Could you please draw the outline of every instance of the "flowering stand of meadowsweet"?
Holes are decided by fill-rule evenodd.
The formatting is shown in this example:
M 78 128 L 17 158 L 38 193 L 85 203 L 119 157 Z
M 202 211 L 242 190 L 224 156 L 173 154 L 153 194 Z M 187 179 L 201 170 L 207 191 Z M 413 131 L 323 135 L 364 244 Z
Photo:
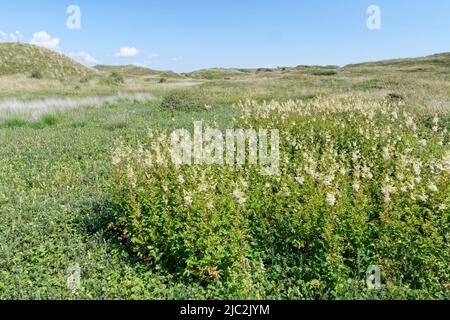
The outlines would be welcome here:
M 343 96 L 331 98 L 319 98 L 309 102 L 299 101 L 255 103 L 251 101 L 240 103 L 241 115 L 235 121 L 235 127 L 280 129 L 280 173 L 270 176 L 262 176 L 257 165 L 234 166 L 178 165 L 160 160 L 164 152 L 163 139 L 151 138 L 147 145 L 135 151 L 119 144 L 113 158 L 115 185 L 119 209 L 114 226 L 139 256 L 176 277 L 207 283 L 222 283 L 231 297 L 242 298 L 374 298 L 448 298 L 450 284 L 450 189 L 449 112 L 433 113 L 416 113 L 400 103 L 389 101 L 371 101 L 358 97 Z M 366 270 L 371 265 L 379 266 L 382 273 L 382 289 L 377 292 L 366 288 Z
M 163 160 L 162 156 L 169 160 L 169 152 L 166 145 L 157 140 L 150 142 L 147 150 L 141 148 L 136 152 L 119 145 L 113 159 L 120 211 L 115 225 L 122 233 L 123 238 L 127 239 L 140 257 L 177 275 L 184 277 L 188 276 L 203 281 L 207 279 L 216 279 L 241 267 L 247 255 L 249 234 L 247 230 L 245 213 L 240 202 L 235 202 L 231 195 L 240 184 L 229 183 L 233 178 L 230 172 L 222 171 L 220 177 L 216 174 L 217 168 L 188 166 L 176 166 L 170 161 Z

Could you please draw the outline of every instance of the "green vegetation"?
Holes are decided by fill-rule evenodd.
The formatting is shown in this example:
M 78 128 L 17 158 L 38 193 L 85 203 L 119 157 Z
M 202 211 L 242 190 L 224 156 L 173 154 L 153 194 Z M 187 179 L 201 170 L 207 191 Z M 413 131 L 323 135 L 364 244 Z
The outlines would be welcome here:
M 227 69 L 213 68 L 215 69 L 211 69 L 195 71 L 189 74 L 190 77 L 199 79 L 216 80 L 217 80 L 234 77 L 243 75 L 243 72 L 239 70 L 231 69 Z
M 203 108 L 208 104 L 208 99 L 206 93 L 202 91 L 196 90 L 174 90 L 164 96 L 161 102 L 161 106 L 164 108 L 178 110 L 190 111 Z
M 342 67 L 287 67 L 264 70 L 215 69 L 171 77 L 138 71 L 122 72 L 108 68 L 98 71 L 89 70 L 58 54 L 26 45 L 0 44 L 0 189 L 0 299 L 364 299 L 448 299 L 450 284 L 449 136 L 450 122 L 450 55 L 446 54 L 423 58 L 371 63 Z M 166 166 L 156 163 L 152 147 L 160 134 L 183 128 L 192 131 L 193 121 L 201 121 L 215 128 L 275 128 L 280 130 L 280 175 L 261 176 L 257 167 L 246 165 L 239 168 L 223 166 Z M 158 99 L 110 100 L 113 102 L 37 111 L 41 98 L 70 98 L 72 102 L 89 97 L 109 97 L 119 93 L 150 93 Z M 368 265 L 380 266 L 382 274 L 382 290 L 368 290 L 365 284 Z M 74 264 L 81 267 L 81 288 L 75 293 L 67 288 L 67 268 Z M 16 115 L 7 108 L 16 98 L 39 116 Z M 117 83 L 105 81 L 114 71 L 124 80 Z M 38 81 L 29 77 L 37 69 L 44 77 Z
M 172 162 L 159 162 L 161 139 L 151 133 L 146 146 L 134 150 L 122 145 L 117 146 L 112 159 L 117 201 L 113 229 L 119 232 L 120 238 L 144 261 L 178 280 L 222 287 L 234 298 L 266 297 L 287 299 L 414 298 L 447 298 L 445 285 L 450 279 L 449 211 L 447 205 L 449 200 L 450 156 L 446 128 L 438 117 L 434 117 L 430 126 L 425 122 L 414 123 L 416 116 L 398 104 L 373 101 L 350 97 L 316 99 L 310 102 L 294 102 L 261 104 L 250 102 L 241 105 L 242 115 L 235 128 L 278 128 L 282 134 L 280 175 L 261 176 L 259 167 L 199 166 L 175 166 Z M 378 265 L 383 271 L 384 287 L 376 293 L 367 289 L 364 281 L 367 266 Z
M 135 77 L 144 76 L 148 76 L 152 75 L 159 74 L 159 72 L 146 68 L 133 65 L 119 66 L 114 66 L 98 65 L 93 68 L 97 70 L 106 73 L 114 73 L 119 74 L 123 76 L 137 76 Z
M 33 71 L 31 74 L 31 78 L 34 79 L 42 79 L 43 77 L 41 72 L 39 71 Z
M 39 72 L 42 77 L 51 78 L 60 78 L 85 75 L 91 72 L 89 69 L 69 58 L 63 55 L 47 49 L 38 46 L 16 43 L 0 43 L 0 76 L 22 73 L 29 74 Z
M 112 72 L 109 76 L 110 77 L 105 78 L 105 82 L 110 85 L 119 85 L 124 83 L 125 82 L 124 77 L 120 74 L 116 72 Z
M 313 71 L 312 74 L 318 76 L 332 76 L 337 74 L 337 71 L 333 70 L 315 70 L 317 71 Z

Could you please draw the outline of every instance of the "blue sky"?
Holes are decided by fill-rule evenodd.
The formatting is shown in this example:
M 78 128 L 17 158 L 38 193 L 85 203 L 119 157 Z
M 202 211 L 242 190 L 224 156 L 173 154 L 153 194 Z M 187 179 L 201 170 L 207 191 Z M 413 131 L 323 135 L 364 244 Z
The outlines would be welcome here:
M 187 71 L 209 67 L 242 67 L 293 66 L 301 64 L 340 65 L 364 61 L 403 57 L 412 57 L 450 51 L 450 0 L 230 0 L 112 0 L 28 0 L 0 1 L 0 41 L 17 40 L 28 43 L 35 37 L 34 42 L 49 46 L 86 63 L 119 64 L 138 64 L 157 69 L 169 69 L 177 71 Z M 66 23 L 69 16 L 66 12 L 68 5 L 78 5 L 81 10 L 81 30 L 67 30 Z M 381 10 L 381 30 L 369 30 L 365 24 L 369 16 L 366 11 L 370 5 L 378 5 Z M 122 50 L 122 56 L 117 55 L 121 48 L 129 48 Z

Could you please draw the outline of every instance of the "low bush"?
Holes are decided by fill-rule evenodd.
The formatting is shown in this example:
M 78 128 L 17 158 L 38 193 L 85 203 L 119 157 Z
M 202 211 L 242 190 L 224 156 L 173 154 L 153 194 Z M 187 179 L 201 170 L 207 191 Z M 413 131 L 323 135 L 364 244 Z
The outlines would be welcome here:
M 161 102 L 161 107 L 176 110 L 192 111 L 198 109 L 204 109 L 208 102 L 208 98 L 205 93 L 201 91 L 185 90 L 174 90 L 164 96 Z
M 258 103 L 250 102 L 241 105 L 242 114 L 235 124 L 237 128 L 276 128 L 280 130 L 280 173 L 272 176 L 261 176 L 258 166 L 246 165 L 237 167 L 196 165 L 176 166 L 160 157 L 167 152 L 164 135 L 149 137 L 149 142 L 135 150 L 119 144 L 113 155 L 116 203 L 115 216 L 111 226 L 140 258 L 173 277 L 203 284 L 214 283 L 233 288 L 243 298 L 250 289 L 253 297 L 265 297 L 314 299 L 365 298 L 442 298 L 448 295 L 450 250 L 449 231 L 449 194 L 450 155 L 447 147 L 449 140 L 439 118 L 434 119 L 434 130 L 415 120 L 413 115 L 401 110 L 399 106 L 382 101 L 374 103 L 360 98 L 319 98 L 308 101 Z M 382 288 L 375 292 L 366 288 L 366 272 L 370 265 L 377 265 L 382 273 Z
M 32 79 L 36 79 L 38 80 L 43 78 L 43 76 L 41 72 L 39 71 L 33 71 L 30 76 Z
M 337 72 L 336 70 L 322 69 L 320 70 L 316 70 L 312 72 L 312 75 L 319 76 L 332 76 L 337 74 Z
M 103 79 L 103 82 L 109 85 L 119 85 L 124 83 L 125 81 L 124 77 L 120 74 L 116 72 L 112 72 L 109 76 Z

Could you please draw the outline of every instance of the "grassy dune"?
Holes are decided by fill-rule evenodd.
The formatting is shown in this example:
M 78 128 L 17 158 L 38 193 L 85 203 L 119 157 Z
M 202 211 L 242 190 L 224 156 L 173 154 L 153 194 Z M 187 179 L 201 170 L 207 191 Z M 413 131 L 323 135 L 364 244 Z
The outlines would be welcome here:
M 32 45 L 17 43 L 0 43 L 0 75 L 25 74 L 31 75 L 34 73 L 43 77 L 54 78 L 64 78 L 70 76 L 83 76 L 91 72 L 88 68 L 63 55 L 44 48 Z

